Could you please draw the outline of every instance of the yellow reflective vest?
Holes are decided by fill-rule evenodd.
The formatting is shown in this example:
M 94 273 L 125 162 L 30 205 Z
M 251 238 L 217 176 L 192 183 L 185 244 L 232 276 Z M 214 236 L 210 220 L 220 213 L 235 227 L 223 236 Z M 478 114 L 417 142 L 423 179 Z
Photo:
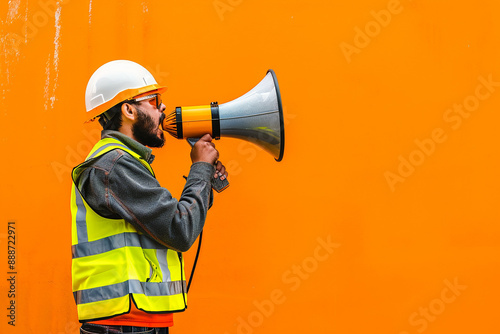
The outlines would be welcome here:
M 108 219 L 97 214 L 86 202 L 77 187 L 78 178 L 85 168 L 85 163 L 74 168 L 72 173 L 73 183 L 71 198 L 72 228 L 72 284 L 74 297 L 77 305 L 78 317 L 81 322 L 107 318 L 130 312 L 130 299 L 133 299 L 138 309 L 152 313 L 178 312 L 186 309 L 186 286 L 182 253 L 169 249 L 136 230 L 133 225 L 122 219 Z M 114 149 L 120 149 L 130 154 L 139 161 L 155 176 L 151 166 L 136 153 L 116 139 L 108 138 L 99 141 L 92 150 L 86 160 L 94 159 Z

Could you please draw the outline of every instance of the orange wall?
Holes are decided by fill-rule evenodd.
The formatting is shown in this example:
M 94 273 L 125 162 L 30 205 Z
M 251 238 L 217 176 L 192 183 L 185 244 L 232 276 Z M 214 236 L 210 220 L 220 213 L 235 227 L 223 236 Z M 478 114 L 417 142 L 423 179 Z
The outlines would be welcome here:
M 0 285 L 0 333 L 78 333 L 78 326 L 70 279 L 70 169 L 82 160 L 99 135 L 99 124 L 83 125 L 85 88 L 90 75 L 102 64 L 113 59 L 129 59 L 147 66 L 159 82 L 170 87 L 163 99 L 169 111 L 178 106 L 230 101 L 248 91 L 272 68 L 278 76 L 285 111 L 286 145 L 284 160 L 277 164 L 268 154 L 245 142 L 225 138 L 216 144 L 229 170 L 231 187 L 217 196 L 207 221 L 202 253 L 190 296 L 188 311 L 175 317 L 175 333 L 380 333 L 389 334 L 498 332 L 500 260 L 498 125 L 500 118 L 500 4 L 496 1 L 367 0 L 341 1 L 200 0 L 196 1 L 54 0 L 26 1 L 1 1 L 0 104 L 0 143 L 3 157 L 0 195 L 1 274 Z M 155 170 L 161 183 L 179 196 L 189 165 L 189 145 L 169 137 L 165 148 L 156 151 Z M 8 221 L 16 223 L 15 299 L 8 296 Z M 10 301 L 16 304 L 16 327 L 7 325 Z M 193 262 L 193 249 L 187 255 L 187 263 Z

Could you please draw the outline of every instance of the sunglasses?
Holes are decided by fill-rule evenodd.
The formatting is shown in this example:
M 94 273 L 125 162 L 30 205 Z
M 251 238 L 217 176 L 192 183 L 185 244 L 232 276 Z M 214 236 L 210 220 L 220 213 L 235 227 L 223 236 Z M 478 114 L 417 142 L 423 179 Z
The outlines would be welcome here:
M 162 103 L 162 99 L 161 94 L 157 93 L 159 94 L 154 94 L 145 96 L 138 98 L 129 100 L 127 101 L 134 102 L 140 102 L 145 100 L 149 100 L 148 102 L 153 106 L 157 106 L 155 107 L 159 110 Z

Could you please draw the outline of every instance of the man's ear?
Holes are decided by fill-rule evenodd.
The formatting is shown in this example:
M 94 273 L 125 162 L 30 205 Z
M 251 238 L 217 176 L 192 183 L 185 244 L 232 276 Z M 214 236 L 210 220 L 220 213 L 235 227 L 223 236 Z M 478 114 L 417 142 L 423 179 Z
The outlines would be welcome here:
M 127 119 L 131 121 L 134 121 L 136 116 L 136 108 L 131 104 L 127 103 L 123 103 L 121 107 L 122 117 L 124 120 Z

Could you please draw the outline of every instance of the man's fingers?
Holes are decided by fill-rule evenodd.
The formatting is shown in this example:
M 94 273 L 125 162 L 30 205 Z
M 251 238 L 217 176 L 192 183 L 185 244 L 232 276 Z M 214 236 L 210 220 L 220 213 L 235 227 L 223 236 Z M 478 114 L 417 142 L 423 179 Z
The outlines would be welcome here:
M 216 169 L 216 171 L 214 175 L 214 178 L 218 178 L 218 177 L 222 180 L 223 180 L 228 177 L 226 176 L 228 175 L 225 169 L 225 166 L 219 161 L 217 161 L 215 165 Z
M 218 168 L 219 174 L 224 175 L 226 174 L 225 168 L 222 164 L 222 166 L 219 170 Z
M 206 142 L 211 142 L 212 140 L 212 139 L 211 135 L 207 133 L 208 134 L 206 134 L 199 139 L 203 141 Z

